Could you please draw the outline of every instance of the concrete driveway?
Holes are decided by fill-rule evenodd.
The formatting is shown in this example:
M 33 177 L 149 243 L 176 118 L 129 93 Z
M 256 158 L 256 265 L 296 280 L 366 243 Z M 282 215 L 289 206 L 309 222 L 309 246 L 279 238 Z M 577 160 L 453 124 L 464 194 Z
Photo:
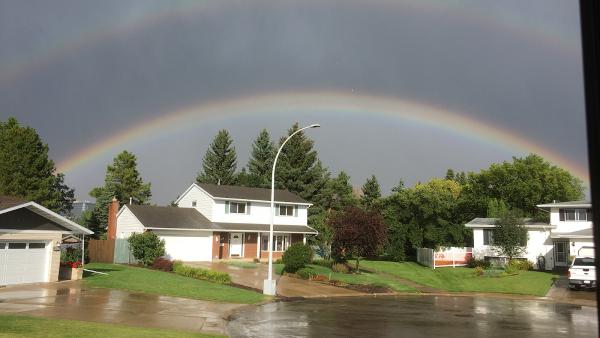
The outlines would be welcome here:
M 152 295 L 111 289 L 85 288 L 80 281 L 74 282 L 48 283 L 0 288 L 0 313 L 13 313 L 51 318 L 88 321 L 113 324 L 206 332 L 218 334 L 226 334 L 226 317 L 234 310 L 245 305 L 242 304 L 219 303 L 190 299 Z
M 596 306 L 596 294 L 595 289 L 587 290 L 584 289 L 580 290 L 573 290 L 569 289 L 568 284 L 568 277 L 562 274 L 555 282 L 551 288 L 546 295 L 546 297 L 551 299 L 557 301 L 567 302 L 573 304 L 577 304 L 591 306 Z
M 285 297 L 301 297 L 306 298 L 365 295 L 365 293 L 333 286 L 274 274 L 274 278 L 277 279 L 277 295 Z M 221 262 L 185 262 L 186 265 L 194 266 L 229 273 L 234 283 L 254 289 L 258 290 L 262 290 L 263 286 L 263 281 L 267 278 L 268 268 L 268 264 L 256 264 L 256 268 L 245 268 Z

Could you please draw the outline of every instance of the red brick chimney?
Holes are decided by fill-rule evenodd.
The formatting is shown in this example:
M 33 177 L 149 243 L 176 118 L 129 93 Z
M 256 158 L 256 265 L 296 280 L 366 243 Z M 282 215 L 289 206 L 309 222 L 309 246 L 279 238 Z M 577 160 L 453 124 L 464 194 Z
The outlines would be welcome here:
M 107 235 L 107 239 L 115 239 L 116 237 L 117 219 L 117 213 L 119 209 L 119 203 L 115 196 L 109 204 L 108 209 L 108 218 Z

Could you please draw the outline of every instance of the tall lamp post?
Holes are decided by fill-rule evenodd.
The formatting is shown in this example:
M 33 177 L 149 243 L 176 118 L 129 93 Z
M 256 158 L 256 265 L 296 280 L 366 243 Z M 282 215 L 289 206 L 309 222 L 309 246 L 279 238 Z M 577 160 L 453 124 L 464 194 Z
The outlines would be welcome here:
M 277 153 L 275 157 L 272 169 L 271 186 L 271 198 L 270 203 L 271 213 L 270 217 L 269 240 L 269 247 L 268 270 L 268 278 L 264 280 L 263 289 L 263 293 L 267 295 L 276 295 L 276 281 L 272 278 L 273 273 L 272 269 L 273 261 L 273 230 L 275 210 L 274 196 L 275 190 L 275 172 L 277 161 L 281 151 L 287 142 L 294 136 L 300 132 L 306 129 L 313 128 L 317 128 L 321 126 L 318 124 L 312 124 L 296 131 L 289 136 L 282 144 L 279 148 Z

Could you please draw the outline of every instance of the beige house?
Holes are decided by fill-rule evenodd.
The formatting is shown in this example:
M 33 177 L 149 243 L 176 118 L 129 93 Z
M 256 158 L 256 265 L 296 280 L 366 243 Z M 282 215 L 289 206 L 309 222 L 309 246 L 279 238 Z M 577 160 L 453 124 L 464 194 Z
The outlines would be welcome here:
M 27 201 L 11 196 L 0 196 L 0 285 L 7 285 L 43 282 L 52 282 L 58 280 L 60 261 L 60 244 L 64 236 L 73 235 L 89 235 L 93 232 L 50 210 L 34 202 Z

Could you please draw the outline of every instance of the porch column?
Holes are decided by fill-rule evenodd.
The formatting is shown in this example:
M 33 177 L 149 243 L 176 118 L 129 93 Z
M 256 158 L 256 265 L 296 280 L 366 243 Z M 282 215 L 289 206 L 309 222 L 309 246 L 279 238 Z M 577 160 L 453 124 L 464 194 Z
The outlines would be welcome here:
M 261 245 L 260 247 L 261 243 L 261 238 L 262 236 L 260 232 L 259 231 L 257 238 L 257 258 L 260 259 Z
M 303 234 L 303 244 L 306 245 L 306 234 Z

